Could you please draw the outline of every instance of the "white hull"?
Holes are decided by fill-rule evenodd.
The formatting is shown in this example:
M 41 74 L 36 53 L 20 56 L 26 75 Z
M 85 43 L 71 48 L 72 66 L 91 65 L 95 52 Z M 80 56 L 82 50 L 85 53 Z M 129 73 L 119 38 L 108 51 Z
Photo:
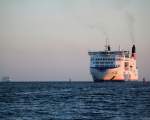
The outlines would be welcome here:
M 95 68 L 90 68 L 90 71 L 94 81 L 96 82 L 103 81 L 129 81 L 130 80 L 131 81 L 138 80 L 138 79 L 137 75 L 134 75 L 134 74 L 129 77 L 130 76 L 119 69 L 121 68 L 106 69 L 108 70 L 101 71 Z
M 117 70 L 119 68 L 110 69 L 104 70 L 106 71 L 101 71 L 95 68 L 90 68 L 91 73 L 94 80 L 95 81 L 99 81 L 108 80 L 106 81 L 111 80 L 111 81 L 114 80 L 124 80 L 124 78 L 123 73 L 122 73 Z

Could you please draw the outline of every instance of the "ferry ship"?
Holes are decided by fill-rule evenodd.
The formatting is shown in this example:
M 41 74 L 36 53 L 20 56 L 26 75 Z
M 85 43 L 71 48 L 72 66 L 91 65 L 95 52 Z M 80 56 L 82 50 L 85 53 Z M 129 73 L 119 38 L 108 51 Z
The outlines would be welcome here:
M 90 72 L 94 81 L 94 82 L 109 81 L 130 81 L 138 80 L 138 70 L 136 64 L 136 48 L 134 44 L 133 43 L 131 54 L 130 51 L 119 50 L 115 51 L 111 51 L 111 49 L 110 45 L 106 45 L 105 47 L 106 47 L 104 51 L 96 51 L 88 52 L 88 53 L 90 57 Z

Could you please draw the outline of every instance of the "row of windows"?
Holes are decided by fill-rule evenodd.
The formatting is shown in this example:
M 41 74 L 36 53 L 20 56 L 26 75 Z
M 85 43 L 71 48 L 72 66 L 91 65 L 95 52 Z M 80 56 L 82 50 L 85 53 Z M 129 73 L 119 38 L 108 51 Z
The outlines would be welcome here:
M 95 65 L 95 67 L 109 67 L 107 68 L 112 67 L 110 68 L 120 67 L 120 65 L 102 65 L 98 66 L 100 65 Z
M 113 64 L 113 62 L 93 62 L 93 64 Z
M 118 61 L 122 59 L 120 58 L 116 58 L 118 59 L 112 58 L 95 58 L 97 59 L 91 58 L 91 61 L 95 61 L 93 60 L 98 61 L 103 61 L 101 60 L 106 61 L 113 61 L 118 60 Z

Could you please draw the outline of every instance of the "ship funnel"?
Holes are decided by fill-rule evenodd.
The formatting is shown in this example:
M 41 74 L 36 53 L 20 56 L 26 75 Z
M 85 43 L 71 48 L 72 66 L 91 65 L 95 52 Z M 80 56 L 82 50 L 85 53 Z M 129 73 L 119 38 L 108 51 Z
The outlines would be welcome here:
M 136 48 L 134 44 L 132 47 L 132 56 L 130 57 L 134 57 L 132 58 L 136 59 Z
M 136 53 L 136 48 L 134 44 L 132 48 L 132 53 Z

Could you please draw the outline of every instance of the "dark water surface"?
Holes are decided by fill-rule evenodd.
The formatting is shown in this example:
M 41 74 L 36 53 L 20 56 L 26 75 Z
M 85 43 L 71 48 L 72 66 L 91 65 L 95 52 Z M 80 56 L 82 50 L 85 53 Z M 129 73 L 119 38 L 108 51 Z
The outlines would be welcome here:
M 150 120 L 150 83 L 134 82 L 117 82 L 113 83 L 109 82 L 96 83 L 84 82 L 75 82 L 71 83 L 67 82 L 12 82 L 8 83 L 0 83 L 0 120 Z

